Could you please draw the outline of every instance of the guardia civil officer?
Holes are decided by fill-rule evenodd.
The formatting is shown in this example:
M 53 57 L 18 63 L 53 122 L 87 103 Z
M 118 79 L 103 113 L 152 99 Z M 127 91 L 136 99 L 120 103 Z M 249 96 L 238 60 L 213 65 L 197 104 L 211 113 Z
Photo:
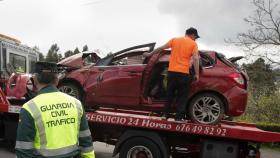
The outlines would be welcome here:
M 34 83 L 38 90 L 38 94 L 36 97 L 24 104 L 20 113 L 17 134 L 16 146 L 15 146 L 17 158 L 36 158 L 34 157 L 69 158 L 79 156 L 83 158 L 94 158 L 95 156 L 93 149 L 92 142 L 91 133 L 89 129 L 84 111 L 80 101 L 68 95 L 58 91 L 56 87 L 58 80 L 56 63 L 38 62 L 35 65 L 35 74 L 33 75 Z

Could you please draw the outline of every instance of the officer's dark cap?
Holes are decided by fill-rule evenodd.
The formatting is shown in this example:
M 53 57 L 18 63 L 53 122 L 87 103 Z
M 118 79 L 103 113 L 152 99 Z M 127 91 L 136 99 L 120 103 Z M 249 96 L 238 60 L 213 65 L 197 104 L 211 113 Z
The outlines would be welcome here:
M 57 65 L 56 63 L 48 62 L 36 62 L 35 65 L 35 73 L 38 73 L 39 74 L 44 72 L 49 73 L 56 73 L 58 72 Z
M 196 29 L 192 27 L 191 27 L 187 29 L 185 34 L 188 35 L 194 34 L 196 37 L 196 38 L 200 38 L 200 35 L 199 37 L 198 33 L 197 29 Z

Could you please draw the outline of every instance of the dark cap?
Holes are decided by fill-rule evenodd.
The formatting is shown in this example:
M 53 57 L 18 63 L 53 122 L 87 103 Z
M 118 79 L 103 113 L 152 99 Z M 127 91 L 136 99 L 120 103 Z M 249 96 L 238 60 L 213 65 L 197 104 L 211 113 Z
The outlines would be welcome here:
M 200 38 L 200 36 L 198 34 L 197 29 L 196 29 L 192 27 L 188 28 L 190 29 L 187 29 L 185 34 L 188 35 L 194 34 L 196 37 L 196 38 Z
M 36 62 L 35 65 L 35 73 L 39 73 L 39 74 L 43 72 L 52 73 L 56 73 L 58 72 L 57 68 L 57 64 L 56 63 L 46 62 Z

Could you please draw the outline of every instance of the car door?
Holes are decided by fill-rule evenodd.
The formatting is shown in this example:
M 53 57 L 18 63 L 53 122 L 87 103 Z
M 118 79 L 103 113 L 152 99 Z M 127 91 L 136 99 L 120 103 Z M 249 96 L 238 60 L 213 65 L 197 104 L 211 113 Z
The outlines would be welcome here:
M 96 105 L 96 104 L 119 105 L 124 105 L 135 106 L 139 105 L 140 101 L 141 88 L 142 78 L 142 74 L 146 65 L 142 63 L 144 59 L 143 53 L 150 52 L 153 50 L 155 43 L 151 43 L 149 44 L 139 45 L 122 50 L 113 54 L 102 59 L 97 62 L 95 68 L 96 68 L 95 73 L 98 76 L 90 76 L 89 78 L 90 82 L 87 83 L 89 88 L 88 87 L 87 92 L 91 92 L 88 95 L 88 100 Z
M 102 104 L 115 105 L 123 105 L 136 106 L 139 104 L 140 94 L 140 90 L 142 77 L 142 73 L 144 69 L 145 65 L 126 65 L 124 66 L 112 66 L 104 67 L 104 71 L 100 73 L 100 75 L 96 78 L 97 82 L 97 85 L 94 92 L 95 94 L 93 98 L 92 98 L 94 102 Z
M 152 71 L 155 65 L 158 61 L 160 57 L 168 53 L 168 51 L 164 50 L 164 51 L 153 54 L 150 57 L 144 71 L 143 72 L 143 79 L 142 83 L 141 92 L 144 96 L 144 98 L 147 98 L 147 91 L 148 85 L 151 83 L 149 83 Z M 144 99 L 142 102 L 146 102 Z
M 146 66 L 145 62 L 145 58 L 144 53 L 150 53 L 153 49 L 156 43 L 150 43 L 148 44 L 140 45 L 128 48 L 115 53 L 110 53 L 103 58 L 89 65 L 70 72 L 65 80 L 66 84 L 70 84 L 66 82 L 71 82 L 71 87 L 73 91 L 76 91 L 79 99 L 82 100 L 85 106 L 98 106 L 123 105 L 137 106 L 140 102 L 142 81 L 142 75 L 144 70 Z M 79 88 L 81 85 L 82 89 Z
M 96 104 L 95 103 L 99 101 L 98 94 L 97 90 L 98 91 L 99 82 L 100 78 L 99 80 L 100 75 L 106 70 L 104 68 L 96 67 L 97 66 L 92 66 L 91 68 L 87 70 L 87 78 L 86 76 L 84 83 L 83 81 L 83 85 L 85 93 L 85 101 L 87 104 L 92 106 Z M 76 78 L 78 77 L 77 75 Z

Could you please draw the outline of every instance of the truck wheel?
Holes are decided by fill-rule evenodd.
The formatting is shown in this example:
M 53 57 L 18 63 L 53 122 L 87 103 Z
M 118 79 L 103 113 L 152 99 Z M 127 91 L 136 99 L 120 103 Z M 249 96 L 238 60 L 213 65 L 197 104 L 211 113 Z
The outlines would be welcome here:
M 152 141 L 148 139 L 141 137 L 137 137 L 139 138 L 133 138 L 128 140 L 121 146 L 119 158 L 162 158 L 160 150 L 158 146 Z
M 225 110 L 225 106 L 222 101 L 217 95 L 210 93 L 204 93 L 196 96 L 192 99 L 188 108 L 188 113 L 191 120 L 196 123 L 207 124 L 215 124 L 219 122 L 220 122 L 224 115 Z
M 82 97 L 82 92 L 79 87 L 74 84 L 68 83 L 63 83 L 59 85 L 58 88 L 60 91 L 65 93 L 78 99 L 81 101 L 82 101 L 83 95 Z

